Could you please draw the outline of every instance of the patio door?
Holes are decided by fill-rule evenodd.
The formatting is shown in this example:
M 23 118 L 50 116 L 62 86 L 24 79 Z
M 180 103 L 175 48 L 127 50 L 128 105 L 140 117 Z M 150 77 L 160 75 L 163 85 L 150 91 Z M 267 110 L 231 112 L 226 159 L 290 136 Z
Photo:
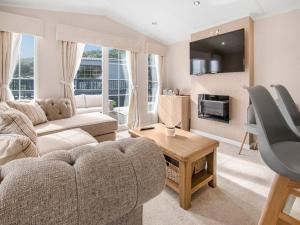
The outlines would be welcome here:
M 110 48 L 108 53 L 109 57 L 108 64 L 109 64 L 108 73 L 109 74 L 108 79 L 108 89 L 109 111 L 109 115 L 114 118 L 118 120 L 119 129 L 126 128 L 127 126 L 128 113 L 129 97 L 129 84 L 128 63 L 126 57 L 126 51 L 124 50 Z

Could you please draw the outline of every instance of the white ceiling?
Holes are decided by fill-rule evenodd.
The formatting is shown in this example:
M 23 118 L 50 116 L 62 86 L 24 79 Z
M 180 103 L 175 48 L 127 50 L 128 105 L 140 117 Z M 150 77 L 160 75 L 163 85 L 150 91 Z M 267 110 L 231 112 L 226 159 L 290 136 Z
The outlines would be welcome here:
M 201 4 L 198 6 L 193 6 L 193 0 L 0 0 L 0 4 L 14 6 L 53 10 L 61 11 L 76 12 L 104 15 L 120 23 L 128 26 L 163 43 L 168 44 L 188 39 L 192 33 L 211 26 L 245 16 L 250 15 L 255 18 L 299 8 L 300 8 L 300 0 L 200 0 Z M 157 22 L 157 25 L 152 25 L 153 21 Z

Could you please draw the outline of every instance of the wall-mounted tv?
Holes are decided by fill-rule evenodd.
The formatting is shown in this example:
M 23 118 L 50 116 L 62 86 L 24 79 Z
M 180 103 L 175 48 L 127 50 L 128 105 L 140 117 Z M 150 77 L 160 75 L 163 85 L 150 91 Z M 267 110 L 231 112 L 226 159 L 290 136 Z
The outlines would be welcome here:
M 245 53 L 244 33 L 244 29 L 240 29 L 235 31 L 203 39 L 196 41 L 190 43 L 190 74 L 193 75 L 215 74 L 219 73 L 240 72 L 245 71 L 244 57 Z

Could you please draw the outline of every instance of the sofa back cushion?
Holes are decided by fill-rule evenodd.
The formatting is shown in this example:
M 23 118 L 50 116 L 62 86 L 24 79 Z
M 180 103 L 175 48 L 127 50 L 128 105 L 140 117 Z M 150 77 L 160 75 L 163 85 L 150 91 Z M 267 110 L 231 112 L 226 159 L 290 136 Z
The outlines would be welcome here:
M 36 101 L 41 107 L 45 112 L 46 116 L 49 121 L 67 118 L 71 117 L 73 113 L 71 102 L 69 99 L 47 99 L 43 100 L 38 100 Z
M 0 137 L 0 165 L 2 165 L 10 161 L 21 158 L 30 157 L 38 157 L 38 152 L 37 148 L 28 137 L 22 135 L 14 134 L 1 134 Z
M 85 95 L 83 94 L 81 95 L 75 95 L 75 102 L 76 108 L 85 108 L 86 106 Z
M 30 101 L 25 102 L 23 101 L 10 101 L 6 103 L 11 107 L 20 111 L 26 115 L 31 121 L 34 124 L 32 125 L 36 125 L 47 122 L 47 118 L 44 111 L 43 110 L 36 102 Z
M 34 127 L 32 123 L 26 115 L 19 111 L 15 109 L 12 108 L 4 111 L 1 111 L 0 116 L 0 133 L 3 134 L 17 134 L 21 135 L 26 136 L 34 143 L 36 144 L 37 135 L 35 131 Z
M 102 107 L 102 95 L 85 95 L 86 106 L 87 108 L 92 107 Z

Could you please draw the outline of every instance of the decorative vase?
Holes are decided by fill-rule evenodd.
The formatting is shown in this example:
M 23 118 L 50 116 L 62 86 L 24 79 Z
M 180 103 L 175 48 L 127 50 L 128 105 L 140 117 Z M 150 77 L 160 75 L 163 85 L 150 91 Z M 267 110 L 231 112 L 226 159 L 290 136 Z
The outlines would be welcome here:
M 169 136 L 175 136 L 175 127 L 170 127 L 166 126 L 166 135 Z

